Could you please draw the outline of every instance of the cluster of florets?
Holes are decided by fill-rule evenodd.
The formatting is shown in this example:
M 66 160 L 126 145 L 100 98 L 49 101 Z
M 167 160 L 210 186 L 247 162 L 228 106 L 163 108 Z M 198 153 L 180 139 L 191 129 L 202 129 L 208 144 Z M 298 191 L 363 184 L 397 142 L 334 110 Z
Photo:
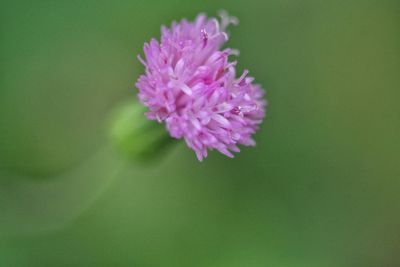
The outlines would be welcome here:
M 236 24 L 237 20 L 226 15 L 221 16 L 221 22 L 213 18 L 207 18 L 204 14 L 200 14 L 193 23 L 184 19 L 180 23 L 173 22 L 170 29 L 163 26 L 161 30 L 162 34 L 160 42 L 154 39 L 144 45 L 145 60 L 138 58 L 145 67 L 146 73 L 140 76 L 136 84 L 139 90 L 139 100 L 150 109 L 146 114 L 149 119 L 165 123 L 167 129 L 172 137 L 185 140 L 188 146 L 194 150 L 199 160 L 207 156 L 207 149 L 215 149 L 229 157 L 233 157 L 232 152 L 239 152 L 238 144 L 252 146 L 256 144 L 252 138 L 265 114 L 266 102 L 263 98 L 263 91 L 260 86 L 252 83 L 254 78 L 247 76 L 247 70 L 237 79 L 235 71 L 236 61 L 229 62 L 229 55 L 237 55 L 237 51 L 230 49 L 220 49 L 229 38 L 225 30 L 229 24 Z

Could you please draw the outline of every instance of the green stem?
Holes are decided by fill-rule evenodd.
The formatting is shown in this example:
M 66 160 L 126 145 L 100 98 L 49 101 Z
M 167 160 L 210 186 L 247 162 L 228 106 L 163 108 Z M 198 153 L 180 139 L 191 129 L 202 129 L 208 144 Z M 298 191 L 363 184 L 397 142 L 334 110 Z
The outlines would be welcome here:
M 148 162 L 160 156 L 174 141 L 169 135 L 164 126 L 154 121 L 147 119 L 144 114 L 146 110 L 144 106 L 136 101 L 130 101 L 123 105 L 113 114 L 110 127 L 110 138 L 115 147 L 123 154 L 133 161 Z

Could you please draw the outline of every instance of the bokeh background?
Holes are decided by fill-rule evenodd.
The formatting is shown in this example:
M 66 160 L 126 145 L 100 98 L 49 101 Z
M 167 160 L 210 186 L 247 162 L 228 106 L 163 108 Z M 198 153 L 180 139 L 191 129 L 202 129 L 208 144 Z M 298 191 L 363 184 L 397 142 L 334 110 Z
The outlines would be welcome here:
M 313 267 L 400 266 L 400 105 L 400 4 L 399 0 L 305 1 L 274 0 L 220 1 L 146 0 L 106 1 L 99 0 L 71 1 L 40 1 L 0 0 L 0 267 L 86 266 L 261 267 Z M 256 137 L 257 147 L 245 149 L 232 160 L 213 152 L 202 164 L 196 160 L 194 153 L 181 144 L 174 147 L 160 159 L 145 165 L 127 161 L 111 147 L 106 137 L 108 116 L 119 103 L 135 97 L 134 82 L 143 70 L 136 58 L 144 42 L 159 35 L 159 26 L 184 17 L 192 20 L 200 11 L 215 16 L 221 8 L 240 18 L 239 26 L 230 28 L 231 38 L 228 45 L 240 50 L 239 69 L 248 68 L 266 90 L 270 105 L 265 122 Z

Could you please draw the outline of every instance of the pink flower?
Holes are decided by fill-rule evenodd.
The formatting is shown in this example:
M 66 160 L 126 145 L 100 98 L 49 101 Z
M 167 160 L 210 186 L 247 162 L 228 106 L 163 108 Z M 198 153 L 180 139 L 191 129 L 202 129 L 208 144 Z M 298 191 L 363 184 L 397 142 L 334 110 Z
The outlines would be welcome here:
M 139 99 L 150 110 L 145 114 L 149 119 L 164 122 L 171 136 L 178 139 L 184 138 L 188 146 L 194 150 L 199 160 L 207 156 L 207 150 L 215 149 L 229 157 L 233 157 L 232 152 L 239 152 L 237 145 L 254 146 L 255 142 L 252 138 L 265 114 L 266 102 L 263 98 L 263 91 L 260 86 L 252 83 L 254 78 L 247 76 L 247 70 L 237 79 L 235 71 L 236 61 L 229 62 L 229 55 L 237 55 L 237 51 L 228 48 L 220 49 L 229 38 L 225 30 L 229 24 L 236 24 L 237 20 L 222 12 L 220 22 L 214 18 L 208 18 L 203 14 L 198 15 L 194 22 L 190 22 L 184 19 L 179 23 L 173 22 L 171 28 L 161 27 L 162 34 L 160 43 L 154 39 L 144 45 L 145 60 L 138 57 L 146 69 L 146 73 L 140 76 L 136 84 L 139 90 Z

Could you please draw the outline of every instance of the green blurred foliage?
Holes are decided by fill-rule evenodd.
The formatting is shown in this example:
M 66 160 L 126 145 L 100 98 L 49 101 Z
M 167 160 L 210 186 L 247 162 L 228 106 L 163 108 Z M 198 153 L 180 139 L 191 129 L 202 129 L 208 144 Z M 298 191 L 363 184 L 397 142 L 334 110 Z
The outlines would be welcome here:
M 400 2 L 395 0 L 325 1 L 312 0 L 186 1 L 181 0 L 161 1 L 21 1 L 1 0 L 0 8 L 0 266 L 10 267 L 61 266 L 190 266 L 224 267 L 259 266 L 311 267 L 398 266 L 400 243 L 400 168 L 399 159 L 400 107 L 398 103 L 400 79 Z M 107 146 L 105 124 L 114 107 L 135 95 L 134 82 L 143 69 L 135 58 L 145 41 L 159 35 L 159 26 L 184 17 L 192 19 L 202 11 L 214 16 L 219 9 L 225 9 L 240 19 L 239 27 L 230 28 L 231 38 L 228 45 L 240 50 L 239 69 L 249 68 L 252 74 L 266 89 L 270 105 L 267 118 L 256 138 L 257 148 L 246 148 L 232 160 L 213 152 L 203 163 L 197 162 L 193 152 L 182 145 L 176 147 L 161 161 L 149 166 L 120 164 L 125 160 Z

